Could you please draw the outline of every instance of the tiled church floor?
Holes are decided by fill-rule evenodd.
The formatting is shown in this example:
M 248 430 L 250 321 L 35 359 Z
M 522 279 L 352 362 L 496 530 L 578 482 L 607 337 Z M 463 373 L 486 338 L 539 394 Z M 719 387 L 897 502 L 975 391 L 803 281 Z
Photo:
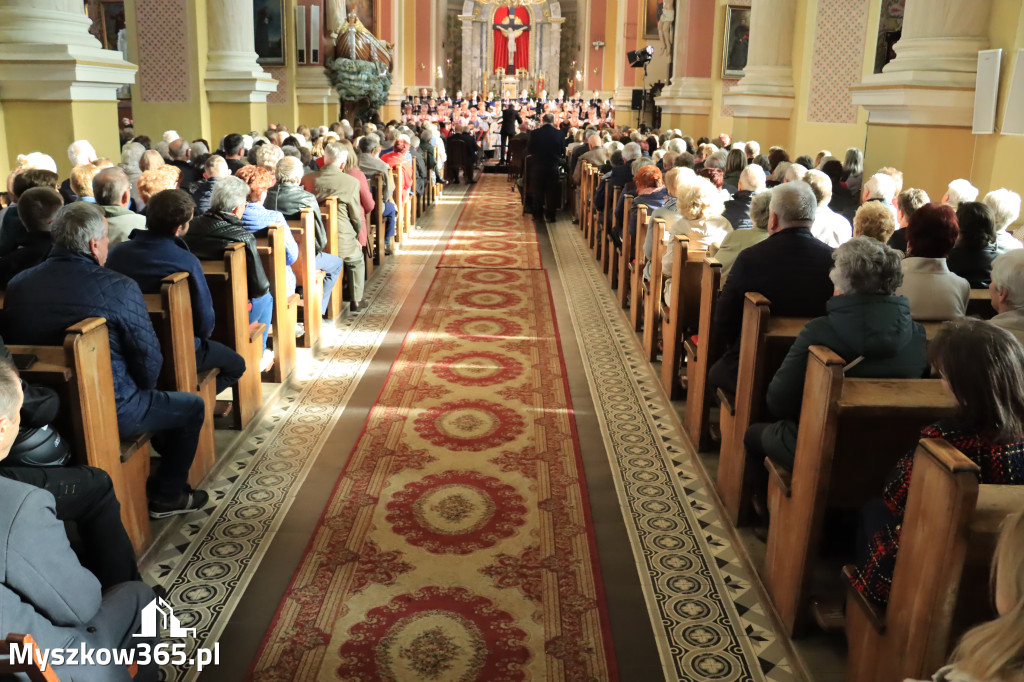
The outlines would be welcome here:
M 619 673 L 621 680 L 812 680 L 800 659 L 807 662 L 816 680 L 841 679 L 842 652 L 835 651 L 834 640 L 809 640 L 794 653 L 789 640 L 777 637 L 744 548 L 759 549 L 721 520 L 703 468 L 685 441 L 677 414 L 682 404 L 670 404 L 574 227 L 567 218 L 539 230 L 543 263 L 549 274 L 580 440 Z M 214 502 L 204 516 L 194 515 L 161 527 L 160 544 L 144 559 L 144 575 L 171 588 L 170 600 L 184 627 L 197 627 L 197 646 L 219 641 L 221 664 L 200 676 L 192 670 L 167 670 L 167 680 L 243 680 L 330 494 L 425 295 L 447 238 L 459 217 L 466 186 L 450 187 L 391 265 L 368 286 L 368 309 L 337 324 L 317 358 L 303 354 L 296 379 L 278 390 L 270 408 L 245 433 L 218 432 L 227 454 L 209 486 Z

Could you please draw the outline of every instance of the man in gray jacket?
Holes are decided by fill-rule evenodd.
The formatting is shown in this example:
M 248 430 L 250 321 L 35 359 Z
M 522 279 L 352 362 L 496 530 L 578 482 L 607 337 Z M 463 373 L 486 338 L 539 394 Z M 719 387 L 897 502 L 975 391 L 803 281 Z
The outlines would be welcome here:
M 63 649 L 132 649 L 142 644 L 155 645 L 155 639 L 132 636 L 141 631 L 141 610 L 155 598 L 153 591 L 142 582 L 125 582 L 102 593 L 97 578 L 81 565 L 70 545 L 62 522 L 56 518 L 54 496 L 43 489 L 5 478 L 0 478 L 0 619 L 0 632 L 30 634 L 42 650 Z M 17 372 L 9 360 L 0 357 L 0 460 L 7 456 L 18 432 L 23 395 Z M 56 666 L 54 670 L 60 679 L 82 682 L 128 681 L 132 679 L 126 667 L 112 664 L 105 665 Z M 156 679 L 156 667 L 151 665 L 140 668 L 136 681 Z

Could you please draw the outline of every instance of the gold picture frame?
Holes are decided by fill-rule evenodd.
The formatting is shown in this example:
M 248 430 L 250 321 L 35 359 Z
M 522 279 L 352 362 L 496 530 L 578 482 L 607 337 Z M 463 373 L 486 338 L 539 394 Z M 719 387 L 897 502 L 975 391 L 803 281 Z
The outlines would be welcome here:
M 730 5 L 726 8 L 725 32 L 723 38 L 723 48 L 722 79 L 738 79 L 743 77 L 748 55 L 750 18 L 751 10 L 750 6 Z

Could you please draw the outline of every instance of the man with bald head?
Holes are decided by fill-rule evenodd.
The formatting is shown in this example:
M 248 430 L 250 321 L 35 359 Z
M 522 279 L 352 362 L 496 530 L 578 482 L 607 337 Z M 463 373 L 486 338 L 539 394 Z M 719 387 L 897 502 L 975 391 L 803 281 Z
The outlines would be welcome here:
M 171 158 L 170 164 L 178 168 L 182 174 L 179 187 L 191 194 L 202 179 L 202 172 L 190 163 L 191 149 L 189 142 L 183 138 L 178 138 L 169 143 L 169 154 Z

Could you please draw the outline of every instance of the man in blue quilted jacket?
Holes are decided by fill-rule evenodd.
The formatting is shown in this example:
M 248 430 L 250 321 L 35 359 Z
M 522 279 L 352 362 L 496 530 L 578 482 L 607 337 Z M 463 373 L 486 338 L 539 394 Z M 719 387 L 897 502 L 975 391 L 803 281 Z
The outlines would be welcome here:
M 105 317 L 109 331 L 111 363 L 120 437 L 129 438 L 148 432 L 153 433 L 152 446 L 162 456 L 159 469 L 148 485 L 150 517 L 154 519 L 201 509 L 209 498 L 204 491 L 191 489 L 186 483 L 205 415 L 203 399 L 196 394 L 156 390 L 156 384 L 164 358 L 137 282 L 105 267 L 108 245 L 107 224 L 102 212 L 93 204 L 79 202 L 61 208 L 52 224 L 53 248 L 45 262 L 18 275 L 8 284 L 2 319 L 3 338 L 12 344 L 62 345 L 66 329 L 88 317 Z

